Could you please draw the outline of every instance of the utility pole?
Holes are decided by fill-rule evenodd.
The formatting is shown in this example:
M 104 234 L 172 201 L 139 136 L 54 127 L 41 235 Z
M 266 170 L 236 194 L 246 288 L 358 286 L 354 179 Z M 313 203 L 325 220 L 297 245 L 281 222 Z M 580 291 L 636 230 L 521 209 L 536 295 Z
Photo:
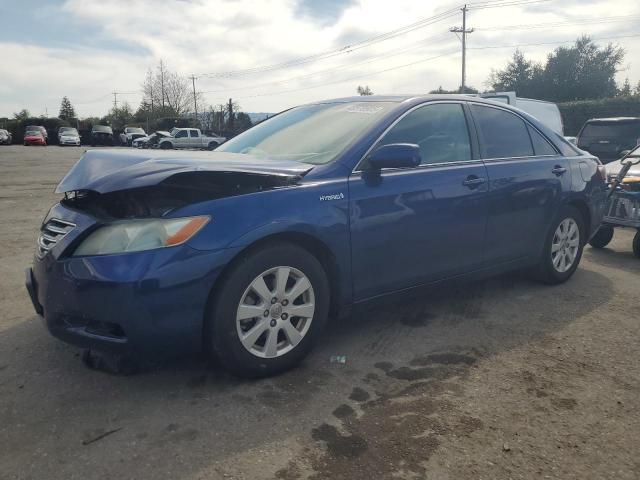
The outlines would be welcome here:
M 111 93 L 114 95 L 114 112 L 118 111 L 117 110 L 117 96 L 118 92 L 115 91 Z
M 192 74 L 191 78 L 192 82 L 193 90 L 193 95 L 194 107 L 196 123 L 198 123 L 198 119 L 197 102 L 196 94 L 195 81 L 196 77 Z
M 473 32 L 474 28 L 466 29 L 466 14 L 468 10 L 466 3 L 461 10 L 463 15 L 462 20 L 462 28 L 458 27 L 454 27 L 450 29 L 451 32 L 456 33 L 461 33 L 462 35 L 461 41 L 462 45 L 462 63 L 461 86 L 461 93 L 465 93 L 466 87 L 465 83 L 466 81 L 466 35 Z

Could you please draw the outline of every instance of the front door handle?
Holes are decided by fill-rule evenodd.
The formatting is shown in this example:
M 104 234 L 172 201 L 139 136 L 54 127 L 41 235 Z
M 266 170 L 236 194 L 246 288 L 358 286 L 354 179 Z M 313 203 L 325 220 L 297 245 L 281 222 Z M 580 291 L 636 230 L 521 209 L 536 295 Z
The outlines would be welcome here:
M 557 165 L 550 171 L 557 176 L 560 176 L 564 174 L 567 170 L 567 169 L 559 165 Z
M 473 175 L 469 175 L 461 184 L 471 189 L 474 189 L 483 184 L 486 182 L 486 179 Z

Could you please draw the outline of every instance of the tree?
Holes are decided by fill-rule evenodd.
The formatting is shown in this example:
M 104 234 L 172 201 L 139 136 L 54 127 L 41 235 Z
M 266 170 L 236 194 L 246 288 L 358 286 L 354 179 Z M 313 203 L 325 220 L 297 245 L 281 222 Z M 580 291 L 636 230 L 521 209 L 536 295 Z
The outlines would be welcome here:
M 633 95 L 638 96 L 640 96 L 640 82 L 639 80 L 633 92 Z
M 619 96 L 631 96 L 632 94 L 632 89 L 628 78 L 626 78 L 623 84 L 623 85 L 618 92 Z
M 22 110 L 13 114 L 15 120 L 22 122 L 31 117 L 31 116 L 30 112 L 26 109 L 22 109 Z
M 142 85 L 142 90 L 144 102 L 150 105 L 151 118 L 170 117 L 178 117 L 190 111 L 193 107 L 193 94 L 190 82 L 187 79 L 172 71 L 171 72 L 162 59 L 159 63 L 154 73 L 151 69 L 148 70 Z M 196 93 L 196 101 L 202 103 L 202 97 L 200 93 Z
M 133 112 L 131 107 L 128 102 L 124 101 L 120 107 L 113 107 L 108 115 L 108 119 L 111 126 L 115 129 L 121 129 L 126 125 L 130 123 L 133 118 Z
M 441 86 L 439 86 L 438 89 L 432 90 L 428 93 L 433 94 L 459 94 L 464 92 L 462 92 L 462 88 L 461 86 L 459 87 L 455 90 L 446 90 Z M 479 91 L 473 87 L 469 86 L 465 86 L 464 93 L 468 93 L 475 94 L 479 93 Z
M 68 120 L 76 118 L 76 113 L 74 108 L 66 95 L 62 99 L 59 113 L 58 117 L 64 120 Z
M 243 112 L 238 112 L 236 116 L 236 128 L 237 130 L 242 131 L 246 130 L 252 127 L 253 125 L 250 117 L 247 113 Z
M 615 96 L 618 92 L 615 76 L 624 58 L 624 49 L 609 43 L 606 47 L 598 47 L 588 36 L 581 36 L 571 47 L 559 47 L 549 54 L 544 64 L 539 64 L 526 60 L 522 52 L 516 51 L 511 60 L 503 70 L 493 71 L 488 80 L 488 84 L 495 90 L 515 90 L 519 96 L 528 97 L 557 102 L 602 98 Z
M 373 95 L 373 92 L 368 85 L 364 87 L 363 87 L 359 85 L 357 88 L 357 93 L 362 96 L 366 96 Z
M 542 79 L 543 67 L 539 64 L 527 60 L 520 50 L 516 50 L 513 55 L 511 60 L 503 70 L 492 70 L 488 82 L 492 90 L 497 91 L 516 91 L 520 96 L 536 98 L 541 92 L 539 91 L 542 83 Z

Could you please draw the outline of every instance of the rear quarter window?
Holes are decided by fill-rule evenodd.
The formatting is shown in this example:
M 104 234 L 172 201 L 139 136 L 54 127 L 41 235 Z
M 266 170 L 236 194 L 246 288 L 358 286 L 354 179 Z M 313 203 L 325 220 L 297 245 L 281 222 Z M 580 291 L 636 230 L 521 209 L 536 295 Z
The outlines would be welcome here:
M 539 156 L 550 155 L 558 155 L 556 150 L 543 135 L 539 133 L 536 129 L 529 125 L 527 125 L 528 127 L 535 154 L 535 155 Z

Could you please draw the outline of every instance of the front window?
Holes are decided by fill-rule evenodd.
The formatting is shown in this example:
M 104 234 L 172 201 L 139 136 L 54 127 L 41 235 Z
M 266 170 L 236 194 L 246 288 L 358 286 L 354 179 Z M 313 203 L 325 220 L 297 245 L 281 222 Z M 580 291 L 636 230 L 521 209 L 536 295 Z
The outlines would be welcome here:
M 66 128 L 62 133 L 63 136 L 78 136 L 78 133 L 76 129 L 74 128 Z
M 263 158 L 292 160 L 312 164 L 324 164 L 333 160 L 356 138 L 397 104 L 392 102 L 351 102 L 308 105 L 294 108 L 262 122 L 249 130 L 218 147 L 216 151 L 255 155 Z
M 469 133 L 463 109 L 461 104 L 436 103 L 418 108 L 412 111 L 405 116 L 388 131 L 378 144 L 379 146 L 398 143 L 407 143 L 419 145 L 422 164 L 431 164 L 471 160 L 471 151 Z

